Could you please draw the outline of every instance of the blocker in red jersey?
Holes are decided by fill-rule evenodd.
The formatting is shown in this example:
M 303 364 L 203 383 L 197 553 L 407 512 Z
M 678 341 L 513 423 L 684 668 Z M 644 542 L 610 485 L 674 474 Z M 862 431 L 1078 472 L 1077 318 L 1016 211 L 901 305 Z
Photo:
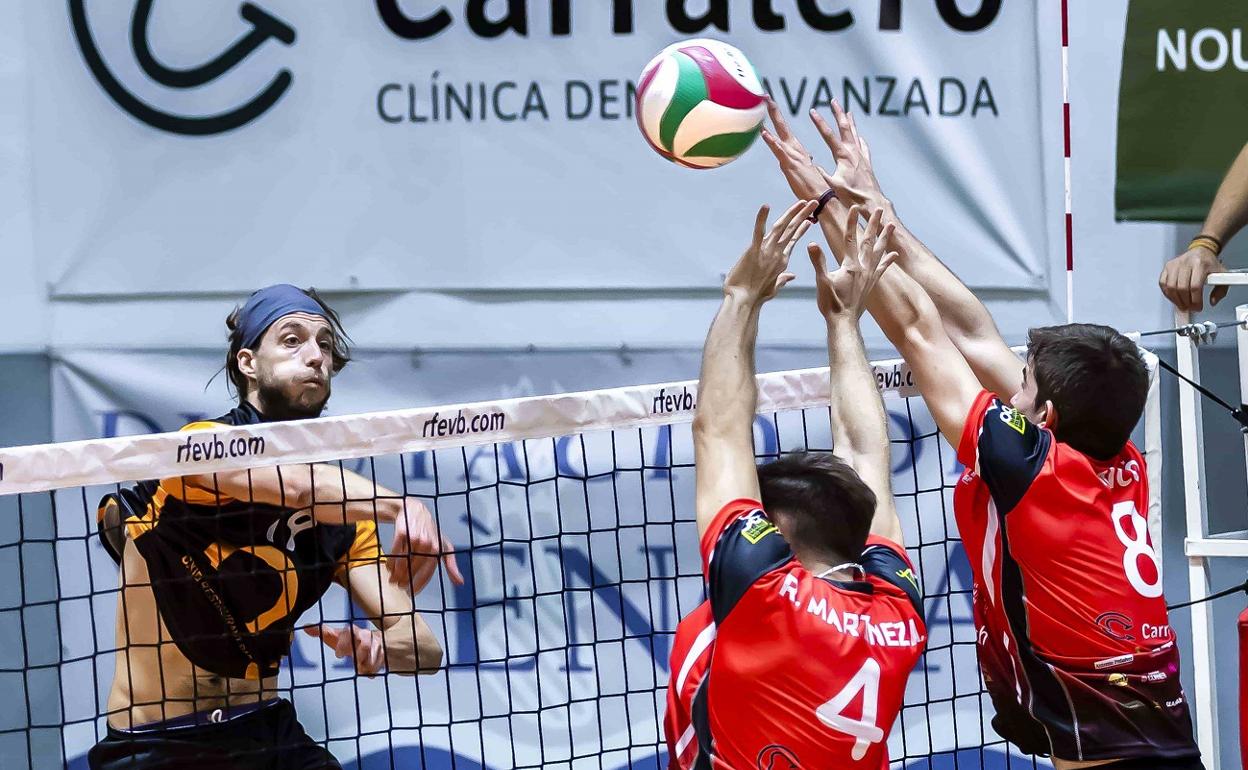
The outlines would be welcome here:
M 1058 769 L 1092 766 L 1122 770 L 1139 767 L 1201 768 L 1161 584 L 1160 565 L 1145 523 L 1149 494 L 1145 460 L 1128 439 L 1144 409 L 1149 376 L 1136 344 L 1109 327 L 1079 324 L 1031 329 L 1025 363 L 1004 342 L 986 308 L 964 284 L 901 224 L 874 175 L 869 148 L 849 116 L 834 102 L 835 127 L 814 113 L 814 124 L 836 157 L 835 175 L 818 167 L 773 106 L 776 133 L 763 132 L 790 186 L 801 199 L 832 192 L 826 212 L 861 203 L 886 210 L 884 237 L 898 255 L 898 268 L 883 276 L 867 307 L 911 367 L 922 396 L 965 470 L 955 491 L 955 514 L 973 574 L 973 605 L 981 669 L 996 712 L 992 727 L 1003 737 L 1028 752 L 1051 757 Z M 843 231 L 833 215 L 818 219 L 833 242 L 859 237 L 853 226 Z
M 801 452 L 756 468 L 752 432 L 757 396 L 752 361 L 760 307 L 793 277 L 786 271 L 789 252 L 818 212 L 814 201 L 794 205 L 764 238 L 766 209 L 760 212 L 753 243 L 726 278 L 724 301 L 705 343 L 694 436 L 697 477 L 697 519 L 708 600 L 679 624 L 673 649 L 666 726 L 671 769 L 888 767 L 886 737 L 902 705 L 906 682 L 927 640 L 916 577 L 905 551 L 890 486 L 890 455 L 883 407 L 857 328 L 866 297 L 895 256 L 885 253 L 880 212 L 874 213 L 865 238 L 835 244 L 845 265 L 828 274 L 821 250 L 811 245 L 818 283 L 818 305 L 826 320 L 831 378 L 831 423 L 836 454 Z

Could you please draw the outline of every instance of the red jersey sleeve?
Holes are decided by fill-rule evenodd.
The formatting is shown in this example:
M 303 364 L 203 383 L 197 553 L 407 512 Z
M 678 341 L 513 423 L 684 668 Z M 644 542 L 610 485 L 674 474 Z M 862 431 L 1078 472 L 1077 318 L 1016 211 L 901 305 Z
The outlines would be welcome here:
M 1006 514 L 1015 507 L 1043 470 L 1053 439 L 1050 432 L 1031 423 L 1018 411 L 1004 404 L 990 392 L 983 390 L 975 400 L 965 423 L 958 451 L 958 461 L 982 477 L 998 510 Z
M 966 418 L 957 452 L 957 460 L 969 468 L 975 468 L 978 461 L 978 441 L 985 414 L 997 399 L 991 391 L 983 390 L 976 398 Z
M 793 559 L 792 551 L 757 500 L 737 499 L 725 505 L 716 515 L 701 538 L 700 547 L 707 590 L 716 622 L 722 622 L 753 583 L 763 576 Z

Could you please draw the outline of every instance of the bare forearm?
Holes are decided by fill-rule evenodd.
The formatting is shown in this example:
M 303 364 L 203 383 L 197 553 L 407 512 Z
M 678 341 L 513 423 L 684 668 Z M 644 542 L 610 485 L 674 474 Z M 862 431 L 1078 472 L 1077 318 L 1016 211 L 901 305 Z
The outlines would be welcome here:
M 1021 386 L 1022 364 L 1003 339 L 987 309 L 968 287 L 898 220 L 887 201 L 882 199 L 882 205 L 887 205 L 885 219 L 894 222 L 893 235 L 888 247 L 898 253 L 897 265 L 911 281 L 898 281 L 901 276 L 885 276 L 867 307 L 895 347 L 906 328 L 906 322 L 898 323 L 897 314 L 907 313 L 912 322 L 918 318 L 916 307 L 930 306 L 936 309 L 936 320 L 982 384 L 1005 398 L 1010 398 Z M 888 294 L 888 286 L 892 286 L 906 302 L 898 307 L 884 299 Z M 822 222 L 828 239 L 840 236 L 834 223 Z M 913 290 L 926 293 L 927 297 L 907 296 L 906 283 Z
M 752 436 L 752 420 L 757 404 L 757 388 L 754 378 L 754 359 L 759 311 L 758 305 L 728 294 L 713 322 L 704 347 L 698 397 L 698 410 L 693 425 L 695 436 L 720 436 L 744 433 Z
M 412 613 L 384 619 L 389 625 L 381 626 L 387 672 L 409 676 L 419 674 L 434 674 L 441 668 L 443 660 L 443 649 L 420 613 Z
M 867 361 L 865 349 L 857 321 L 845 315 L 833 315 L 828 320 L 828 354 L 830 370 L 830 390 L 831 424 L 835 445 L 851 456 L 882 459 L 888 456 L 888 442 L 885 424 L 885 412 L 874 375 Z
M 759 309 L 758 304 L 728 294 L 712 324 L 704 349 L 697 410 L 693 425 L 696 472 L 695 509 L 699 535 L 705 532 L 722 506 L 735 497 L 759 497 L 754 457 L 752 426 L 757 403 L 757 387 L 754 377 L 754 351 Z
M 205 490 L 222 500 L 227 498 L 300 510 L 310 508 L 318 523 L 337 524 L 367 520 L 393 521 L 402 510 L 402 500 L 396 493 L 360 475 L 333 465 L 319 464 L 305 464 L 260 468 L 196 477 L 188 479 L 189 486 Z M 170 489 L 183 498 L 187 493 L 179 479 L 169 481 Z
M 310 480 L 312 511 L 317 523 L 339 524 L 370 520 L 392 522 L 402 511 L 402 501 L 401 496 L 365 477 L 333 465 L 311 465 L 312 475 Z
M 1248 145 L 1244 146 L 1220 185 L 1201 232 L 1212 236 L 1225 244 L 1248 223 Z
M 887 433 L 886 414 L 874 375 L 867 360 L 858 322 L 845 316 L 831 316 L 828 323 L 828 346 L 830 373 L 830 410 L 831 428 L 836 452 L 850 463 L 877 498 L 876 509 L 872 520 L 871 533 L 901 543 L 903 535 L 892 494 L 891 479 L 891 457 Z
M 898 253 L 898 265 L 926 291 L 939 313 L 946 331 L 955 345 L 961 348 L 961 343 L 985 339 L 998 340 L 1005 344 L 988 310 L 973 292 L 917 237 L 899 219 L 891 202 L 884 201 L 887 221 L 895 223 L 893 234 L 889 247 Z

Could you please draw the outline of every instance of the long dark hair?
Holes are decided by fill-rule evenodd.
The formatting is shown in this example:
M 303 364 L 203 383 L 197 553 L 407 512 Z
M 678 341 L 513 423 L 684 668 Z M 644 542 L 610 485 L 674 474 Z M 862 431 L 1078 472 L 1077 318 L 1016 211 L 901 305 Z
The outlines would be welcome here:
M 229 345 L 224 369 L 227 375 L 228 381 L 240 403 L 248 396 L 248 380 L 238 367 L 237 356 L 243 345 L 242 331 L 240 321 L 242 306 L 236 306 L 226 319 Z M 323 300 L 314 288 L 310 287 L 302 291 L 320 306 L 333 331 L 333 339 L 331 355 L 332 371 L 335 375 L 351 361 L 350 339 L 344 330 L 338 314 Z

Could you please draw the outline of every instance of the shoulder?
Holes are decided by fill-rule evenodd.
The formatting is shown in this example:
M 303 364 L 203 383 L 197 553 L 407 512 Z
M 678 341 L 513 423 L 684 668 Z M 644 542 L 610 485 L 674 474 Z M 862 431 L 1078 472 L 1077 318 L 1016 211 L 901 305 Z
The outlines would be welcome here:
M 222 415 L 211 419 L 205 419 L 193 421 L 183 426 L 180 430 L 187 431 L 209 429 L 218 429 L 224 427 L 230 427 L 242 425 L 254 424 L 261 422 L 255 412 L 244 405 L 239 405 Z
M 1052 450 L 1056 444 L 1051 431 L 1030 422 L 1020 412 L 988 394 L 982 394 L 977 401 L 978 417 L 972 412 L 975 424 L 969 421 L 959 453 L 959 460 L 978 474 L 986 485 L 998 509 L 1003 513 L 1013 509 L 1041 475 L 1045 473 Z

